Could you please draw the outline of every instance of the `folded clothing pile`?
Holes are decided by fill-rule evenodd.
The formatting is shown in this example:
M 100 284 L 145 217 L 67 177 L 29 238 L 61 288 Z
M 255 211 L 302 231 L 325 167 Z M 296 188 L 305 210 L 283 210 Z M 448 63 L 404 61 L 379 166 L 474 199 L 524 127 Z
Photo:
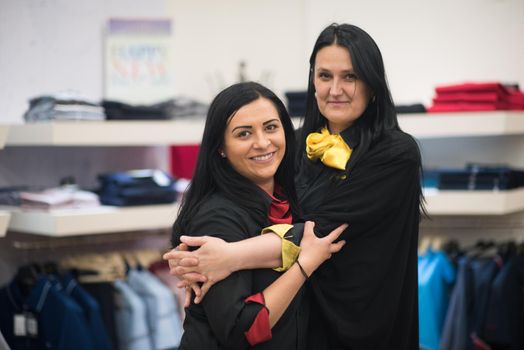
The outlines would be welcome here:
M 52 188 L 37 192 L 26 192 L 22 191 L 18 193 L 21 207 L 29 209 L 41 209 L 45 210 L 58 209 L 76 209 L 97 207 L 101 205 L 97 194 L 91 192 L 80 190 L 75 186 L 69 185 L 60 187 Z
M 106 119 L 104 109 L 100 104 L 90 101 L 75 93 L 58 93 L 60 94 L 40 96 L 30 99 L 29 104 L 29 108 L 24 115 L 24 121 L 29 122 L 50 121 L 59 120 L 68 121 L 73 120 L 102 121 Z
M 517 86 L 506 86 L 498 82 L 488 82 L 486 83 L 468 83 L 435 87 L 436 95 L 433 99 L 433 105 L 426 110 L 429 112 L 446 112 L 469 111 L 519 110 L 524 110 L 524 92 L 520 91 Z
M 191 118 L 198 117 L 204 118 L 207 113 L 208 105 L 192 99 L 181 97 L 177 97 L 154 104 L 144 105 L 134 105 L 120 101 L 108 100 L 103 100 L 102 105 L 105 109 L 106 116 L 107 120 L 166 120 L 191 117 Z
M 99 179 L 101 186 L 98 192 L 102 203 L 106 205 L 123 206 L 158 204 L 172 203 L 176 201 L 176 197 L 177 193 L 175 189 L 176 180 L 168 174 L 160 170 L 152 169 L 145 169 L 143 170 L 133 170 L 125 172 L 116 172 L 99 175 Z
M 506 166 L 470 164 L 463 168 L 447 168 L 428 170 L 424 170 L 424 187 L 431 187 L 443 190 L 507 190 L 522 187 L 524 187 L 524 171 Z

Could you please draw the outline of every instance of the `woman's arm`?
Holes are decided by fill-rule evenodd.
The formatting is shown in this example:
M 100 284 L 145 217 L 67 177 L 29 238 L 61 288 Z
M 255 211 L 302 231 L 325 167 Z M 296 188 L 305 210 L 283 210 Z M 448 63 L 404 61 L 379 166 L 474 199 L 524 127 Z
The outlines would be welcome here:
M 202 303 L 212 329 L 217 338 L 222 345 L 233 348 L 245 348 L 242 344 L 246 340 L 252 346 L 271 339 L 271 330 L 278 322 L 304 283 L 306 279 L 298 264 L 296 262 L 292 267 L 262 291 L 252 290 L 252 270 L 243 270 L 232 274 L 209 290 L 208 296 Z M 342 226 L 323 238 L 317 238 L 313 232 L 314 223 L 308 221 L 301 244 L 302 250 L 299 260 L 301 265 L 308 276 L 324 261 L 328 259 L 342 248 L 345 242 L 331 243 L 337 239 L 345 227 Z
M 269 316 L 271 327 L 275 325 L 287 308 L 292 300 L 307 278 L 326 260 L 330 258 L 332 254 L 341 250 L 346 241 L 341 241 L 333 243 L 347 227 L 345 224 L 340 226 L 324 238 L 317 238 L 313 231 L 314 223 L 310 221 L 304 225 L 304 235 L 301 242 L 301 252 L 299 257 L 289 270 L 288 270 L 269 286 L 265 289 L 263 293 L 266 300 L 266 305 L 269 311 Z
M 201 302 L 214 336 L 226 348 L 243 349 L 267 340 L 271 337 L 271 329 L 278 321 L 285 311 L 305 280 L 298 266 L 293 266 L 289 271 L 283 274 L 263 290 L 253 290 L 253 270 L 243 270 L 232 274 L 209 290 L 208 296 Z M 238 217 L 243 217 L 230 208 L 218 208 L 214 206 L 212 211 L 203 210 L 198 217 L 194 219 L 190 229 L 196 234 L 203 232 L 214 232 L 218 237 L 233 242 L 245 239 L 245 233 L 246 227 Z M 304 269 L 309 274 L 333 253 L 341 249 L 344 242 L 332 243 L 340 234 L 341 230 L 323 238 L 316 238 L 313 232 L 313 223 L 308 223 L 307 237 L 303 239 L 303 254 L 300 259 Z M 197 305 L 188 309 L 188 314 L 198 313 Z M 266 332 L 257 332 L 260 328 Z
M 235 271 L 258 268 L 277 268 L 282 266 L 282 239 L 275 234 L 265 234 L 235 242 L 226 242 L 218 237 L 206 236 L 195 237 L 191 236 L 180 236 L 182 244 L 164 255 L 164 259 L 168 260 L 171 274 L 184 281 L 179 284 L 179 287 L 191 286 L 196 296 L 195 302 L 199 302 L 213 284 L 224 279 Z M 288 232 L 286 236 L 293 236 L 298 244 L 305 224 L 295 224 Z M 187 251 L 187 246 L 199 248 L 193 251 Z M 186 307 L 191 293 L 186 293 Z M 201 289 L 197 282 L 205 283 Z

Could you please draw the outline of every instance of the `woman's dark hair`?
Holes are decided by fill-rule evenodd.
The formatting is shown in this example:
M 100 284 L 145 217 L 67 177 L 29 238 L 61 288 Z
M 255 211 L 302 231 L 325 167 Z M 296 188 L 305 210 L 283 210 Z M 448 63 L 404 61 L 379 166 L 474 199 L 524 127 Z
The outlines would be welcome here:
M 304 149 L 305 139 L 309 133 L 314 132 L 327 125 L 327 119 L 320 113 L 315 96 L 314 76 L 315 72 L 315 64 L 318 51 L 327 46 L 336 45 L 348 49 L 352 62 L 353 68 L 359 80 L 363 81 L 370 89 L 373 97 L 362 115 L 355 121 L 354 125 L 360 134 L 360 143 L 358 148 L 352 155 L 349 166 L 356 162 L 361 154 L 365 153 L 372 143 L 378 139 L 384 131 L 399 128 L 393 101 L 388 87 L 382 55 L 377 45 L 368 33 L 356 26 L 348 24 L 338 24 L 334 23 L 323 30 L 318 37 L 311 54 L 306 107 L 306 112 L 304 120 L 300 142 L 300 149 Z
M 255 82 L 245 82 L 232 85 L 219 93 L 212 102 L 209 108 L 196 166 L 190 187 L 186 193 L 177 218 L 173 226 L 173 245 L 177 244 L 177 237 L 185 231 L 190 219 L 196 214 L 201 204 L 215 192 L 219 192 L 229 199 L 248 209 L 255 221 L 261 225 L 267 225 L 267 214 L 268 206 L 267 195 L 255 184 L 235 171 L 226 158 L 221 157 L 219 153 L 224 141 L 224 134 L 230 117 L 242 107 L 260 98 L 264 98 L 270 101 L 275 106 L 284 129 L 286 144 L 286 150 L 282 161 L 275 175 L 275 183 L 281 186 L 284 193 L 289 202 L 293 217 L 298 218 L 298 202 L 295 189 L 294 178 L 295 135 L 291 120 L 283 103 L 271 90 Z

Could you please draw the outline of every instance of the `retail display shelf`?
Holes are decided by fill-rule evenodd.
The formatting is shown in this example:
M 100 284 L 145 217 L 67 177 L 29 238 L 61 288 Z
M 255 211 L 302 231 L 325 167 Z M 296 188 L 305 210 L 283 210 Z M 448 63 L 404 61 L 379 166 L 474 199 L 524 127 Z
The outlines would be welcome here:
M 399 115 L 399 123 L 402 129 L 408 133 L 419 139 L 432 138 L 464 137 L 483 136 L 512 135 L 524 134 L 524 112 L 502 111 L 496 111 L 494 112 L 470 112 L 407 114 Z
M 1 125 L 0 126 L 0 149 L 3 149 L 7 138 L 9 128 L 7 126 Z
M 9 211 L 4 210 L 0 210 L 0 237 L 4 237 L 6 233 L 7 229 L 10 219 L 11 215 Z
M 205 120 L 200 117 L 171 121 L 67 121 L 20 124 L 10 126 L 9 133 L 6 142 L 6 146 L 34 146 L 38 145 L 55 146 L 133 146 L 156 145 L 177 145 L 199 143 L 201 139 Z
M 104 206 L 87 209 L 61 209 L 46 211 L 15 209 L 11 210 L 11 219 L 8 226 L 8 231 L 13 231 L 40 235 L 60 237 L 88 234 L 95 234 L 170 228 L 176 217 L 178 210 L 178 204 L 168 204 L 166 205 L 154 205 L 131 207 L 118 207 Z
M 426 207 L 430 215 L 504 215 L 524 210 L 524 188 L 503 191 L 433 191 L 425 190 L 424 193 L 426 201 Z
M 0 126 L 0 148 L 4 138 L 6 146 L 34 146 L 38 145 L 57 146 L 125 146 L 195 144 L 200 142 L 205 122 L 204 118 L 199 117 L 170 121 L 106 121 L 102 122 L 74 121 L 22 124 L 8 126 Z M 399 122 L 402 129 L 419 139 L 479 136 L 511 135 L 524 134 L 524 112 L 496 111 L 492 112 L 431 113 L 417 114 L 405 114 L 399 115 Z M 301 118 L 293 118 L 293 123 L 297 128 L 301 123 Z

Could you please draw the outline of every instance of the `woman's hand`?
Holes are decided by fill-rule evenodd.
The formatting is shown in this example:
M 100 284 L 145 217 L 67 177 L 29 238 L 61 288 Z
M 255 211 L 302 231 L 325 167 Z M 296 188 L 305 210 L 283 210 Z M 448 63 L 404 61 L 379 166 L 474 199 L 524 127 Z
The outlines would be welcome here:
M 182 280 L 180 286 L 185 287 L 191 287 L 195 292 L 195 303 L 199 303 L 212 285 L 228 277 L 234 270 L 234 254 L 231 250 L 231 245 L 223 240 L 215 237 L 207 236 L 196 237 L 186 236 L 181 236 L 180 240 L 183 242 L 179 247 L 165 254 L 163 258 L 169 261 L 170 273 Z M 188 246 L 195 247 L 200 247 L 196 250 L 190 252 L 186 250 Z M 199 287 L 196 282 L 203 282 L 203 285 Z M 191 290 L 186 288 L 186 305 L 187 303 L 187 290 Z
M 298 260 L 308 276 L 309 276 L 327 259 L 331 258 L 332 254 L 340 251 L 346 242 L 343 240 L 333 243 L 349 225 L 345 224 L 338 227 L 323 238 L 318 238 L 313 231 L 315 223 L 311 221 L 307 221 L 304 226 L 304 234 L 300 245 L 301 251 Z
M 178 267 L 180 263 L 184 261 L 190 266 L 198 264 L 198 259 L 191 257 L 188 247 L 185 243 L 181 243 L 169 252 L 163 255 L 163 259 L 168 261 L 170 272 L 170 274 L 178 278 L 177 287 L 180 288 L 185 288 L 184 307 L 188 307 L 190 304 L 192 293 L 192 289 L 197 296 L 201 294 L 200 285 L 194 280 L 205 279 L 205 276 L 201 276 L 197 274 L 178 275 L 175 272 L 176 267 Z

